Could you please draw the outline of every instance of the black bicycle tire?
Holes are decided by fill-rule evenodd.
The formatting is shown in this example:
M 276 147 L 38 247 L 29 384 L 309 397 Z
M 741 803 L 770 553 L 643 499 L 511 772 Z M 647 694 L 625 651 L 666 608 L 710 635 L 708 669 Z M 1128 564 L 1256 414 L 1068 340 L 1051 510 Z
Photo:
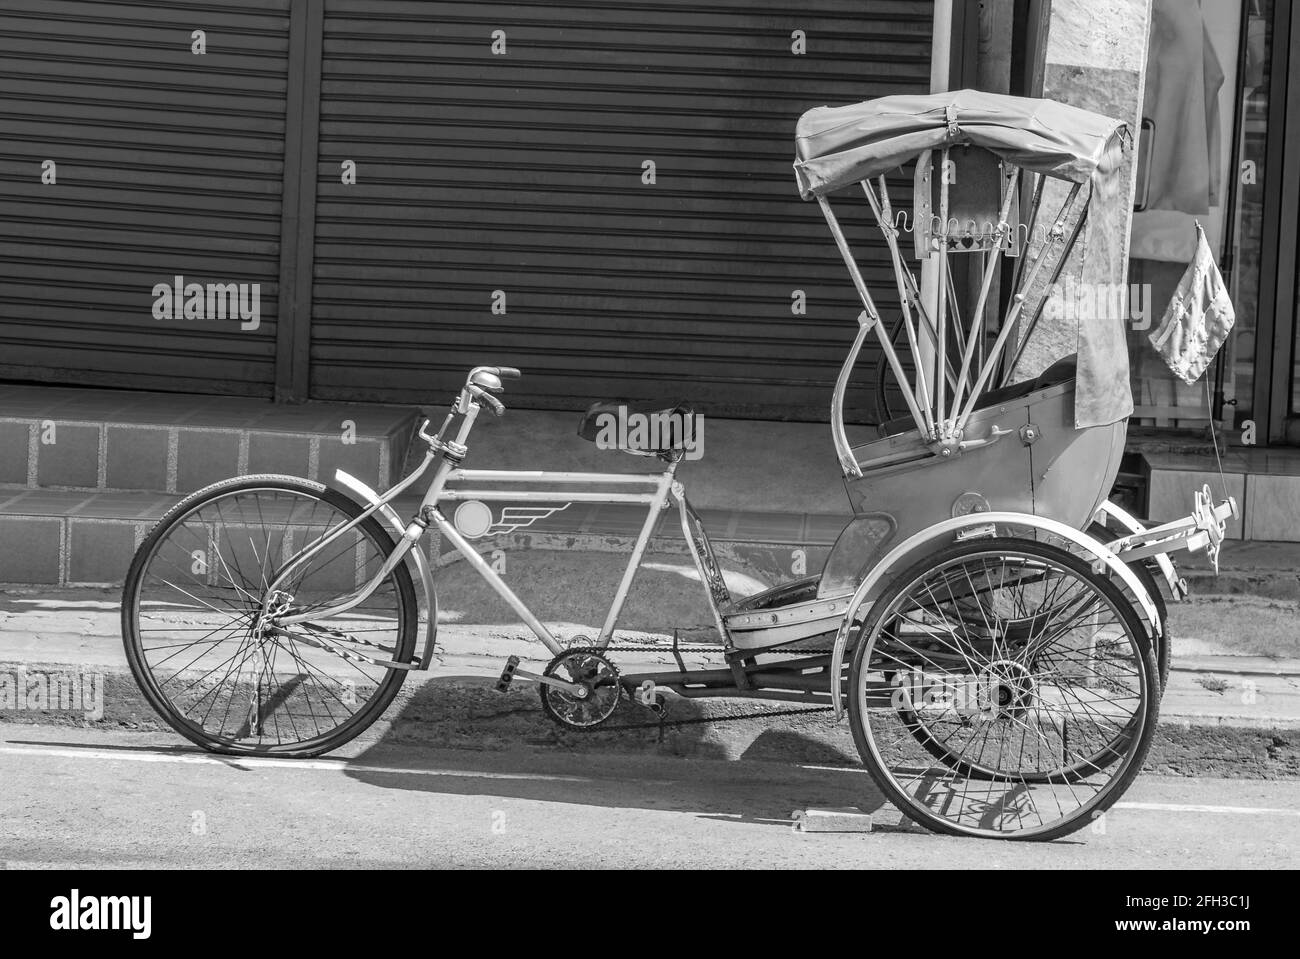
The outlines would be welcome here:
M 1075 832 L 1086 823 L 1085 819 L 1101 815 L 1120 798 L 1140 772 L 1154 736 L 1159 710 L 1159 695 L 1155 694 L 1158 675 L 1147 629 L 1127 598 L 1109 577 L 1093 574 L 1087 563 L 1067 551 L 1032 539 L 992 538 L 955 543 L 919 561 L 900 574 L 874 603 L 859 631 L 849 675 L 849 722 L 858 751 L 876 787 L 902 812 L 930 830 L 941 834 L 1021 841 L 1050 841 Z M 896 785 L 887 770 L 883 768 L 866 738 L 857 689 L 873 629 L 897 596 L 932 569 L 947 562 L 998 548 L 1028 552 L 1037 550 L 1053 553 L 1053 558 L 1084 576 L 1105 594 L 1126 621 L 1126 627 L 1136 642 L 1149 694 L 1142 698 L 1142 731 L 1126 754 L 1127 765 L 1091 800 L 1061 822 L 1004 835 L 962 827 L 929 812 Z
M 155 550 L 174 526 L 201 506 L 233 492 L 267 488 L 308 494 L 319 498 L 352 519 L 364 511 L 362 506 L 338 490 L 299 477 L 271 474 L 257 474 L 223 480 L 190 494 L 170 509 L 145 536 L 132 561 L 124 584 L 121 604 L 122 634 L 128 665 L 137 684 L 147 701 L 167 724 L 186 739 L 211 752 L 228 755 L 264 755 L 285 758 L 307 758 L 328 752 L 350 741 L 376 721 L 392 702 L 405 679 L 406 670 L 390 668 L 365 706 L 339 726 L 320 736 L 291 745 L 251 746 L 231 743 L 207 734 L 179 714 L 161 690 L 144 661 L 139 631 L 138 607 L 141 579 Z M 401 612 L 399 635 L 393 651 L 396 662 L 411 660 L 419 628 L 419 606 L 409 568 L 403 562 L 393 570 Z M 372 515 L 359 526 L 386 553 L 396 546 L 388 530 Z

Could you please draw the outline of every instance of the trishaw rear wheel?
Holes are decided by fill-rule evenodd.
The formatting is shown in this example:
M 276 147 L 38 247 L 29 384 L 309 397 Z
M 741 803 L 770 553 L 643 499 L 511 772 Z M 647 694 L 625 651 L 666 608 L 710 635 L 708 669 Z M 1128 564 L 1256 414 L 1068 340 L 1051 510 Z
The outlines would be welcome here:
M 999 538 L 955 543 L 906 570 L 873 604 L 859 635 L 849 677 L 849 708 L 854 737 L 867 768 L 886 797 L 910 817 L 938 832 L 986 837 L 1048 840 L 1070 833 L 1105 812 L 1138 773 L 1154 732 L 1158 702 L 1158 677 L 1145 625 L 1119 587 L 1064 549 L 1032 540 Z

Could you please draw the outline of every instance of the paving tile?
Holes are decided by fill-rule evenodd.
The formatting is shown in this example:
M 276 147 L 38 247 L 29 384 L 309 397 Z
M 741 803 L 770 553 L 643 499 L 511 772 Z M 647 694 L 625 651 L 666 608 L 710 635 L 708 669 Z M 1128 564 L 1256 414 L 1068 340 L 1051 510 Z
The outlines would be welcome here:
M 63 521 L 57 518 L 32 519 L 0 515 L 0 579 L 0 583 L 16 583 L 38 585 L 58 585 L 60 581 L 60 562 Z
M 11 512 L 7 508 L 10 504 L 20 499 L 20 497 L 28 491 L 26 487 L 6 486 L 0 486 L 0 513 Z
M 271 432 L 255 432 L 249 434 L 249 450 L 247 470 L 249 474 L 267 473 L 284 474 L 306 477 L 308 472 L 311 437 L 295 436 Z
M 133 523 L 93 521 L 82 519 L 70 519 L 67 582 L 72 583 L 105 583 L 118 584 L 123 582 L 133 556 L 135 528 Z
M 191 492 L 217 481 L 237 475 L 240 438 L 237 433 L 187 429 L 180 429 L 178 435 L 176 490 L 182 493 Z
M 1245 515 L 1245 536 L 1249 539 L 1294 542 L 1300 541 L 1300 476 L 1286 475 L 1271 476 L 1253 475 L 1248 478 Z
M 8 490 L 0 493 L 0 515 L 51 517 L 74 516 L 82 518 L 115 519 L 152 522 L 163 515 L 180 497 L 172 495 L 154 493 L 93 491 L 65 491 L 30 489 L 23 489 L 10 496 Z
M 105 487 L 109 489 L 163 491 L 167 488 L 168 430 L 135 426 L 109 426 L 107 430 Z
M 37 450 L 37 483 L 44 487 L 63 487 L 96 488 L 98 483 L 100 429 L 96 426 L 73 425 L 55 421 L 51 433 L 39 427 Z M 43 442 L 47 435 L 52 435 L 54 443 Z
M 7 501 L 5 512 L 22 515 L 64 515 L 68 512 L 77 509 L 95 495 L 88 491 L 65 491 L 30 489 L 22 492 Z
M 20 421 L 0 421 L 0 483 L 26 485 L 28 478 L 30 424 Z
M 0 393 L 0 411 L 6 416 L 102 422 L 248 427 L 271 431 L 336 433 L 343 418 L 356 421 L 360 435 L 385 436 L 413 420 L 414 409 L 404 406 L 315 402 L 301 405 L 276 404 L 258 398 L 40 386 L 9 386 Z

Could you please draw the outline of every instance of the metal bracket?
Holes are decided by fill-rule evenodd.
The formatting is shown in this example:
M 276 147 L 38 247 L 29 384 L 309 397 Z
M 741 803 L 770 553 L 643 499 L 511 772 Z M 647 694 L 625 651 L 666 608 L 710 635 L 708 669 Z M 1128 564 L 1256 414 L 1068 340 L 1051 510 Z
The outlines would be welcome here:
M 955 538 L 959 542 L 975 539 L 996 537 L 997 533 L 996 525 L 991 523 L 990 524 L 973 527 L 961 530 L 957 534 Z

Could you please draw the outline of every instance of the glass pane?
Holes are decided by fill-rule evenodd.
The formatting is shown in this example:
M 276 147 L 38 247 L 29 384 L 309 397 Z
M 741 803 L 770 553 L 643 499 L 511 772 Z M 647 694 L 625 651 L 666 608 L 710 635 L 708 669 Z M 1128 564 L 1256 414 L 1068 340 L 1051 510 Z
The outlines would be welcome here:
M 1254 375 L 1255 324 L 1258 296 L 1270 28 L 1273 0 L 1245 0 L 1247 16 L 1245 63 L 1240 65 L 1243 2 L 1189 3 L 1185 0 L 1154 0 L 1130 256 L 1133 320 L 1129 335 L 1133 393 L 1138 422 L 1164 427 L 1193 428 L 1205 425 L 1209 415 L 1205 383 L 1188 386 L 1172 374 L 1149 342 L 1195 249 L 1195 222 L 1201 222 L 1216 257 L 1225 268 L 1237 311 L 1237 324 L 1225 347 L 1224 391 L 1239 418 L 1250 416 Z M 1241 169 L 1234 169 L 1234 120 L 1242 112 Z M 1244 76 L 1244 89 L 1237 90 L 1239 68 Z M 1213 378 L 1213 365 L 1204 375 Z
M 1300 413 L 1300 320 L 1295 325 L 1295 332 L 1293 341 L 1291 387 L 1291 400 L 1290 411 L 1293 416 Z M 1295 311 L 1293 315 L 1300 319 L 1300 262 L 1297 262 L 1295 272 L 1297 280 L 1295 295 Z
M 1234 333 L 1225 348 L 1229 351 L 1225 395 L 1236 400 L 1235 412 L 1237 421 L 1252 418 L 1255 380 L 1255 336 L 1261 280 L 1261 244 L 1264 210 L 1264 185 L 1267 138 L 1268 96 L 1272 42 L 1273 0 L 1252 0 L 1247 26 L 1244 86 L 1241 97 L 1242 122 L 1241 167 L 1236 178 L 1237 214 L 1233 230 L 1233 275 L 1230 279 L 1237 319 Z

